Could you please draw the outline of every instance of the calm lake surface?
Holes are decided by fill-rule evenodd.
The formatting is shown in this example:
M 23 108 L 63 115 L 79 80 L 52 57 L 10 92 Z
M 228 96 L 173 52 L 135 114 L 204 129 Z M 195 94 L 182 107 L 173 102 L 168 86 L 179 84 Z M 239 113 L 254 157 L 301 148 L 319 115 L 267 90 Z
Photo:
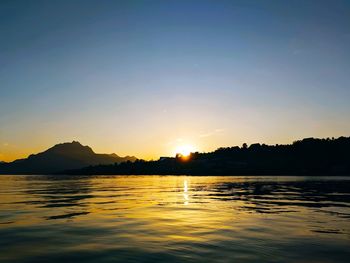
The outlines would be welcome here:
M 342 177 L 270 177 L 266 176 L 252 177 L 227 176 L 217 177 L 173 176 L 55 176 L 0 176 L 0 262 L 195 262 L 350 262 L 350 178 Z

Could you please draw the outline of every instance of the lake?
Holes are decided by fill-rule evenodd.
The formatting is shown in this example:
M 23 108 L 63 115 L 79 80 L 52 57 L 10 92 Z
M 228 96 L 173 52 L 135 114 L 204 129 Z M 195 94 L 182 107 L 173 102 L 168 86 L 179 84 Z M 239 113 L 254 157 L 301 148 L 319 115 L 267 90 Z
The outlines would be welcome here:
M 350 177 L 315 177 L 225 176 L 202 177 L 198 176 L 35 176 L 17 176 L 5 175 L 0 177 L 0 262 L 175 262 L 346 262 L 350 261 Z

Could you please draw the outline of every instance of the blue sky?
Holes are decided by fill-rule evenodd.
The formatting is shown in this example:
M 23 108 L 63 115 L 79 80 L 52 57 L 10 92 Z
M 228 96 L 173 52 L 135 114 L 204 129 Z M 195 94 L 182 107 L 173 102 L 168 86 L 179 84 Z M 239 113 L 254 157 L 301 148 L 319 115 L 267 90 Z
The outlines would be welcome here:
M 155 158 L 159 156 L 173 154 L 173 150 L 181 144 L 189 144 L 201 151 L 209 151 L 221 146 L 239 145 L 244 142 L 287 143 L 305 137 L 330 137 L 350 134 L 350 1 L 80 1 L 0 1 L 0 160 L 12 160 L 44 149 L 58 142 L 78 140 L 93 147 L 98 152 L 115 152 L 122 155 L 131 154 L 145 158 Z

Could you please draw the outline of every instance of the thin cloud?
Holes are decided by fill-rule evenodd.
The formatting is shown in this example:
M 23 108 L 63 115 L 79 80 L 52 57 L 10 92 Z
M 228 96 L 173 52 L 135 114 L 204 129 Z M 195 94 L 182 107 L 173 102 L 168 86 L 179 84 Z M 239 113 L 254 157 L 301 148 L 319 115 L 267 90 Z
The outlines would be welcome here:
M 205 133 L 200 134 L 199 137 L 202 138 L 209 137 L 223 132 L 225 130 L 223 129 L 215 129 L 215 130 Z

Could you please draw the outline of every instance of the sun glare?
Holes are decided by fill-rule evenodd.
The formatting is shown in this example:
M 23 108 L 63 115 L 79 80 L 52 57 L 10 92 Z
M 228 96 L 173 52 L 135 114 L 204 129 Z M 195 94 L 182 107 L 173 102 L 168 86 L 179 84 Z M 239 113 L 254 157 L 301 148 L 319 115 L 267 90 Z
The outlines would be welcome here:
M 186 157 L 190 155 L 191 153 L 196 151 L 194 146 L 190 145 L 180 145 L 182 146 L 178 146 L 175 150 L 175 154 L 180 154 L 184 157 Z

